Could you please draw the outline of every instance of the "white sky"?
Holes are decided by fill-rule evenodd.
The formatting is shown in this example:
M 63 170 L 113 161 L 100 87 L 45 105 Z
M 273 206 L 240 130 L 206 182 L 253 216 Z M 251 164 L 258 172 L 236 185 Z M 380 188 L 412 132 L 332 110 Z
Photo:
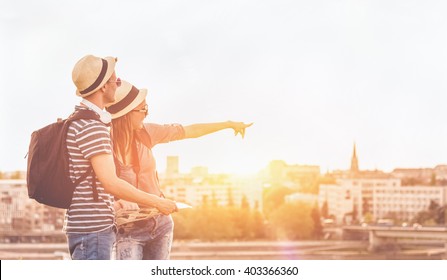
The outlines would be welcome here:
M 154 149 L 160 172 L 165 170 L 166 155 L 180 155 L 180 169 L 187 172 L 192 166 L 205 165 L 212 172 L 257 172 L 274 159 L 281 159 L 290 164 L 319 164 L 322 171 L 348 168 L 354 140 L 357 144 L 360 168 L 390 170 L 397 167 L 433 167 L 447 162 L 447 17 L 447 1 L 378 0 L 364 1 L 360 0 L 266 1 L 245 0 L 207 1 L 85 1 L 42 1 L 0 0 L 0 171 L 26 169 L 26 154 L 31 132 L 61 117 L 69 116 L 78 100 L 71 78 L 71 70 L 78 59 L 87 54 L 118 57 L 117 76 L 149 90 L 150 121 L 161 123 L 177 122 L 184 124 L 230 120 L 256 123 L 247 130 L 246 139 L 235 138 L 229 130 L 199 139 L 181 141 L 159 146 Z

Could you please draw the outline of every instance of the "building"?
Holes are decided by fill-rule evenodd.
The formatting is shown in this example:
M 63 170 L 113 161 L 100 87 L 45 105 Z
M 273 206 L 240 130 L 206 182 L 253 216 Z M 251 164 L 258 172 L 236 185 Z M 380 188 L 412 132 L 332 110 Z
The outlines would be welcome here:
M 59 231 L 62 229 L 65 209 L 52 208 L 39 203 L 34 200 L 29 198 L 26 185 L 26 180 L 20 179 L 11 179 L 9 180 L 0 180 L 0 232 L 7 233 L 13 232 L 20 233 L 34 232 L 51 231 Z
M 396 168 L 390 173 L 395 177 L 401 179 L 403 185 L 428 185 L 435 184 L 436 176 L 434 168 Z M 441 176 L 445 175 L 441 168 Z
M 196 178 L 191 181 L 187 179 L 183 180 L 178 180 L 173 183 L 164 185 L 162 188 L 165 195 L 167 197 L 174 200 L 187 203 L 194 207 L 198 207 L 205 204 L 209 205 L 226 206 L 232 205 L 238 207 L 239 207 L 244 199 L 249 204 L 251 208 L 262 208 L 262 183 L 259 181 L 251 179 L 240 179 L 234 178 L 225 180 L 217 179 L 213 179 L 210 174 L 207 178 Z
M 356 150 L 356 146 L 354 142 L 353 153 L 351 160 L 351 166 L 350 170 L 351 174 L 355 174 L 354 175 L 358 174 L 360 170 L 359 169 L 358 159 Z
M 301 202 L 308 204 L 312 206 L 316 203 L 318 203 L 318 195 L 314 194 L 302 193 L 297 192 L 299 193 L 295 193 L 285 196 L 284 200 L 286 203 Z
M 290 165 L 285 162 L 281 160 L 275 160 L 270 162 L 264 173 L 263 179 L 264 179 L 266 184 L 273 185 L 282 185 L 287 187 L 295 191 L 300 192 L 317 193 L 318 189 L 318 184 L 320 176 L 320 167 L 315 165 Z
M 398 187 L 394 188 L 380 187 L 373 188 L 373 206 L 372 213 L 374 217 L 383 218 L 394 218 L 403 221 L 409 221 L 415 217 L 420 212 L 428 209 L 431 201 L 435 202 L 440 205 L 443 205 L 447 203 L 447 187 L 437 186 L 409 186 L 405 187 Z
M 376 206 L 374 203 L 378 201 L 374 197 L 375 189 L 380 187 L 385 189 L 401 187 L 399 179 L 392 179 L 348 178 L 343 179 L 337 179 L 335 184 L 324 184 L 320 185 L 318 200 L 319 207 L 321 208 L 324 203 L 327 203 L 329 211 L 329 215 L 333 215 L 338 223 L 344 223 L 348 220 L 362 220 L 367 213 L 373 213 Z M 375 216 L 374 216 L 374 218 L 380 218 Z
M 438 166 L 434 169 L 428 168 L 406 169 L 395 169 L 390 175 L 377 170 L 371 171 L 365 171 L 359 170 L 355 143 L 351 160 L 351 166 L 350 170 L 337 173 L 335 184 L 320 184 L 319 191 L 318 201 L 320 209 L 327 202 L 329 215 L 332 215 L 339 224 L 357 222 L 369 219 L 376 220 L 386 218 L 403 221 L 410 221 L 420 212 L 428 209 L 431 200 L 442 206 L 447 203 L 447 186 L 427 186 L 434 176 L 438 176 L 439 180 L 447 178 L 447 167 L 442 165 Z M 414 184 L 407 184 L 411 181 Z
M 179 157 L 177 156 L 169 156 L 167 157 L 166 176 L 168 178 L 177 178 L 179 175 Z

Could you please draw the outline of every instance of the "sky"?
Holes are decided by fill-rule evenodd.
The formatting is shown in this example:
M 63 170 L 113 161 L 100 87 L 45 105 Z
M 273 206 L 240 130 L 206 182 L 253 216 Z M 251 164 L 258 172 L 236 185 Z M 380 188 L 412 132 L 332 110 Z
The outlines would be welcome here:
M 76 62 L 86 54 L 118 57 L 116 75 L 138 87 L 148 89 L 149 122 L 191 124 L 232 120 L 255 123 L 247 129 L 245 140 L 226 130 L 197 139 L 189 139 L 156 146 L 154 150 L 159 171 L 164 172 L 168 155 L 180 156 L 180 171 L 187 172 L 194 166 L 208 166 L 210 172 L 252 173 L 266 167 L 271 160 L 283 160 L 289 164 L 319 165 L 322 172 L 349 168 L 354 143 L 356 143 L 360 169 L 377 169 L 388 171 L 398 168 L 434 167 L 439 164 L 447 164 L 447 31 L 447 1 L 373 0 L 256 1 L 251 0 L 201 1 L 193 0 L 131 1 L 50 1 L 0 0 L 0 171 L 26 170 L 27 151 L 31 133 L 61 117 L 67 117 L 79 102 L 70 75 Z

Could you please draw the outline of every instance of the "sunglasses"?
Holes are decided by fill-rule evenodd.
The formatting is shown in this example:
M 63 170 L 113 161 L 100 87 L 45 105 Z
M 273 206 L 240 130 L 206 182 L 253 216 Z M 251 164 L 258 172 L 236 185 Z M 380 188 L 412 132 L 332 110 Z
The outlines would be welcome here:
M 147 115 L 148 111 L 148 106 L 146 103 L 142 109 L 136 109 L 132 110 L 132 111 L 144 113 Z
M 121 80 L 122 79 L 118 78 L 114 81 L 109 81 L 106 83 L 116 83 L 117 87 L 120 87 L 121 85 Z

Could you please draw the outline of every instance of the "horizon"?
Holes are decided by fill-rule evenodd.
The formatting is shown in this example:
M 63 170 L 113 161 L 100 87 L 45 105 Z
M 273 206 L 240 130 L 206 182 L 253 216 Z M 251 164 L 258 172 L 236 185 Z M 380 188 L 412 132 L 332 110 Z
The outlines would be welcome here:
M 337 168 L 329 170 L 322 170 L 321 165 L 315 164 L 300 163 L 294 162 L 289 162 L 282 159 L 273 159 L 269 161 L 261 168 L 256 171 L 252 172 L 233 172 L 220 170 L 218 171 L 211 169 L 207 166 L 202 164 L 192 166 L 188 168 L 182 168 L 181 159 L 179 156 L 179 174 L 187 174 L 191 173 L 193 169 L 198 167 L 202 167 L 206 168 L 209 174 L 217 174 L 240 175 L 254 175 L 264 171 L 268 168 L 269 164 L 275 161 L 282 161 L 289 166 L 316 166 L 320 168 L 320 174 L 330 173 L 338 171 L 349 171 L 350 165 L 345 168 Z M 406 167 L 398 166 L 388 170 L 383 169 L 379 168 L 369 169 L 361 168 L 361 164 L 359 164 L 359 171 L 379 171 L 387 173 L 391 173 L 399 169 L 435 169 L 436 167 L 447 166 L 447 164 L 443 163 L 440 163 L 433 166 L 413 166 Z M 167 173 L 166 172 L 166 156 L 163 160 L 157 160 L 157 165 L 161 162 L 164 163 L 164 168 L 158 168 L 158 171 L 163 174 Z M 24 169 L 16 169 L 14 170 L 10 169 L 8 170 L 0 169 L 0 172 L 6 173 L 21 172 L 27 172 L 26 168 Z M 177 156 L 175 155 L 167 155 L 170 156 Z

